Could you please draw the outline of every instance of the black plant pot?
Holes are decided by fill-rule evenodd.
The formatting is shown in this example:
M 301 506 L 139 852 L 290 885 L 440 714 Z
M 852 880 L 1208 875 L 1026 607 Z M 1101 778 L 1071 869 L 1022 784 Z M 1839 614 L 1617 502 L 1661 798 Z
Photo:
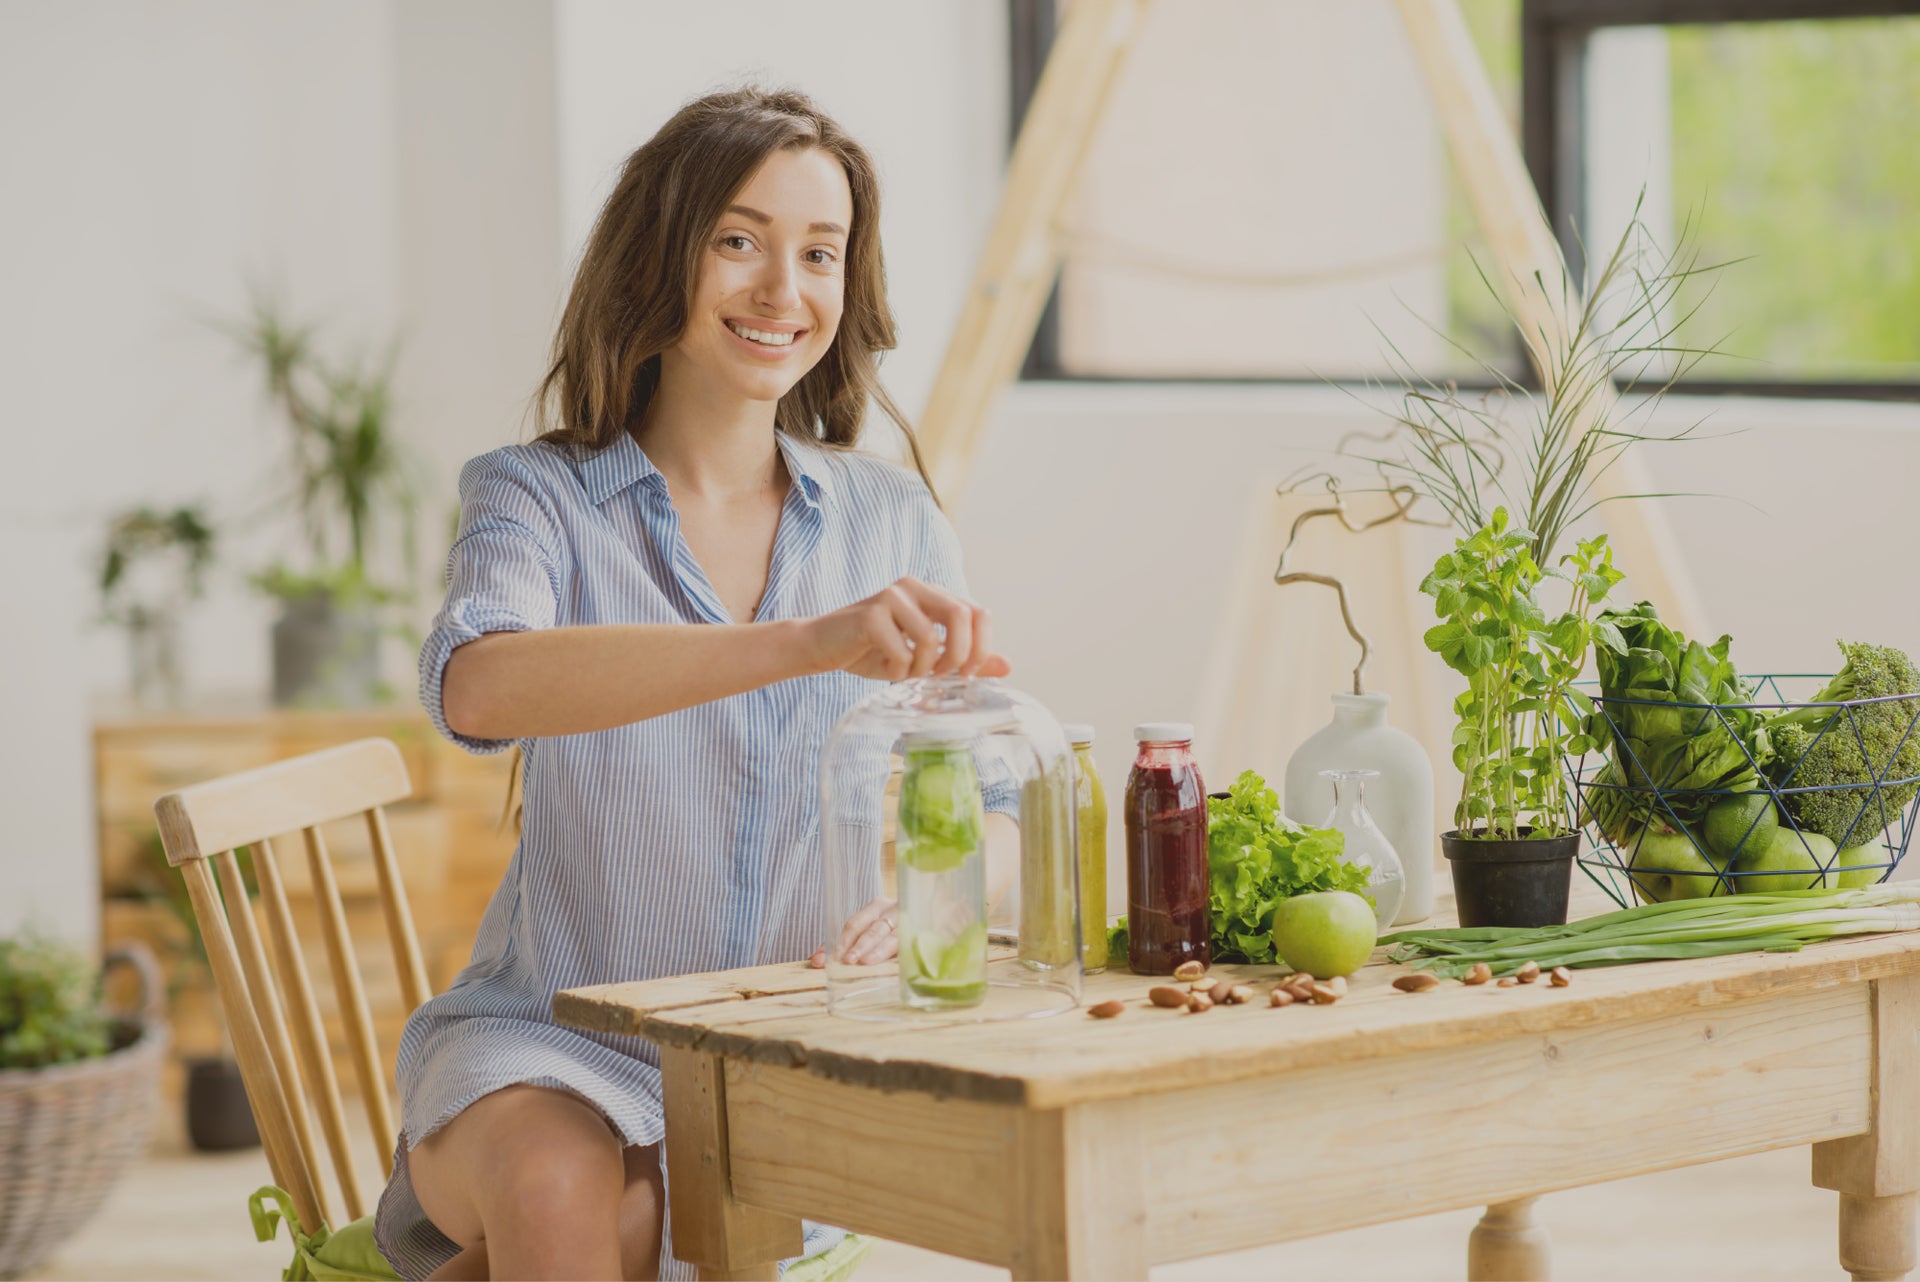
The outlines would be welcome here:
M 260 1139 L 237 1062 L 223 1057 L 193 1058 L 187 1061 L 186 1120 L 189 1139 L 195 1148 L 204 1151 L 226 1151 L 260 1146 Z
M 1441 834 L 1442 850 L 1450 865 L 1460 926 L 1467 927 L 1492 926 L 1537 926 L 1565 924 L 1567 917 L 1572 866 L 1580 845 L 1577 831 L 1554 838 L 1493 840 L 1464 837 L 1456 830 Z

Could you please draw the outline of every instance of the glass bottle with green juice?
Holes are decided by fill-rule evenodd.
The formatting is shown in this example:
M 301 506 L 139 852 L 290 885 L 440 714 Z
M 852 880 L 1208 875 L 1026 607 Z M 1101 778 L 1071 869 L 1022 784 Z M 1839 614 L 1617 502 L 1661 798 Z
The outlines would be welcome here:
M 1108 964 L 1107 922 L 1107 807 L 1103 783 L 1091 750 L 1095 737 L 1094 727 L 1084 724 L 1067 724 L 1063 728 L 1072 746 L 1075 771 L 1075 795 L 1084 969 L 1088 974 L 1103 971 Z
M 987 944 L 984 802 L 970 742 L 935 733 L 917 732 L 906 735 L 898 815 L 897 870 L 899 967 L 902 1002 L 916 1009 L 955 1009 L 979 1005 L 987 991 Z

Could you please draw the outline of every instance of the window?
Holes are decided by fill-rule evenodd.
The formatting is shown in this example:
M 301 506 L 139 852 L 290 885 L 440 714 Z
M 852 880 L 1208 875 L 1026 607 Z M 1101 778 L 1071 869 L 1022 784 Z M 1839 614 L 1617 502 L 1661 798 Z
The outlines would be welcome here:
M 1514 376 L 1527 376 L 1503 317 L 1474 267 L 1478 229 L 1449 175 L 1420 74 L 1389 0 L 1212 0 L 1207 5 L 1156 4 L 1116 85 L 1072 210 L 1061 279 L 1026 366 L 1029 378 L 1361 379 L 1387 374 L 1389 343 L 1429 376 L 1474 378 L 1455 342 Z M 1644 219 L 1668 246 L 1684 228 L 1701 264 L 1732 263 L 1681 295 L 1682 340 L 1723 349 L 1690 372 L 1687 390 L 1920 398 L 1920 172 L 1911 123 L 1920 118 L 1920 0 L 1461 0 L 1496 89 L 1511 102 L 1530 168 L 1574 270 L 1584 268 L 1581 242 L 1610 245 L 1645 188 Z M 1035 79 L 1054 20 L 1055 0 L 1013 0 L 1015 119 Z

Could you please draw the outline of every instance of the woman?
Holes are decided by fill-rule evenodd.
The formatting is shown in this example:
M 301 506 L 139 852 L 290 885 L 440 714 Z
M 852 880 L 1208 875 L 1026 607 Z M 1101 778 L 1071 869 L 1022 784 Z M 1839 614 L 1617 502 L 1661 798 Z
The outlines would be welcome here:
M 986 612 L 966 602 L 956 541 L 922 476 L 851 450 L 870 400 L 901 422 L 877 381 L 877 355 L 895 345 L 878 236 L 877 184 L 869 157 L 802 95 L 744 90 L 694 101 L 630 158 L 591 235 L 561 321 L 541 401 L 555 425 L 531 445 L 497 450 L 466 465 L 446 603 L 421 653 L 422 701 L 441 731 L 475 752 L 524 749 L 523 833 L 515 858 L 485 914 L 469 967 L 409 1020 L 398 1056 L 403 1132 L 377 1221 L 380 1247 L 407 1277 L 693 1277 L 663 1240 L 662 1109 L 654 1052 L 640 1039 L 582 1034 L 551 1022 L 551 994 L 565 987 L 819 957 L 816 761 L 827 729 L 877 680 L 938 673 L 1003 675 Z M 894 950 L 891 911 L 873 910 L 848 948 L 855 960 L 882 960 Z

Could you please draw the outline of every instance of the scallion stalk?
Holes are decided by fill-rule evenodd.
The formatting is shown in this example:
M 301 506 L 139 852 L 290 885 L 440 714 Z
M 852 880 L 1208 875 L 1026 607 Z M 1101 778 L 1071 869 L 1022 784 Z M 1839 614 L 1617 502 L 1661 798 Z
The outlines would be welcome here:
M 1549 967 L 1580 968 L 1760 951 L 1796 951 L 1804 945 L 1842 936 L 1920 930 L 1920 882 L 1845 890 L 1790 891 L 1649 904 L 1552 927 L 1490 927 L 1405 931 L 1384 937 L 1391 959 L 1446 977 L 1460 977 L 1478 963 L 1486 963 L 1496 975 L 1511 973 L 1530 960 Z

